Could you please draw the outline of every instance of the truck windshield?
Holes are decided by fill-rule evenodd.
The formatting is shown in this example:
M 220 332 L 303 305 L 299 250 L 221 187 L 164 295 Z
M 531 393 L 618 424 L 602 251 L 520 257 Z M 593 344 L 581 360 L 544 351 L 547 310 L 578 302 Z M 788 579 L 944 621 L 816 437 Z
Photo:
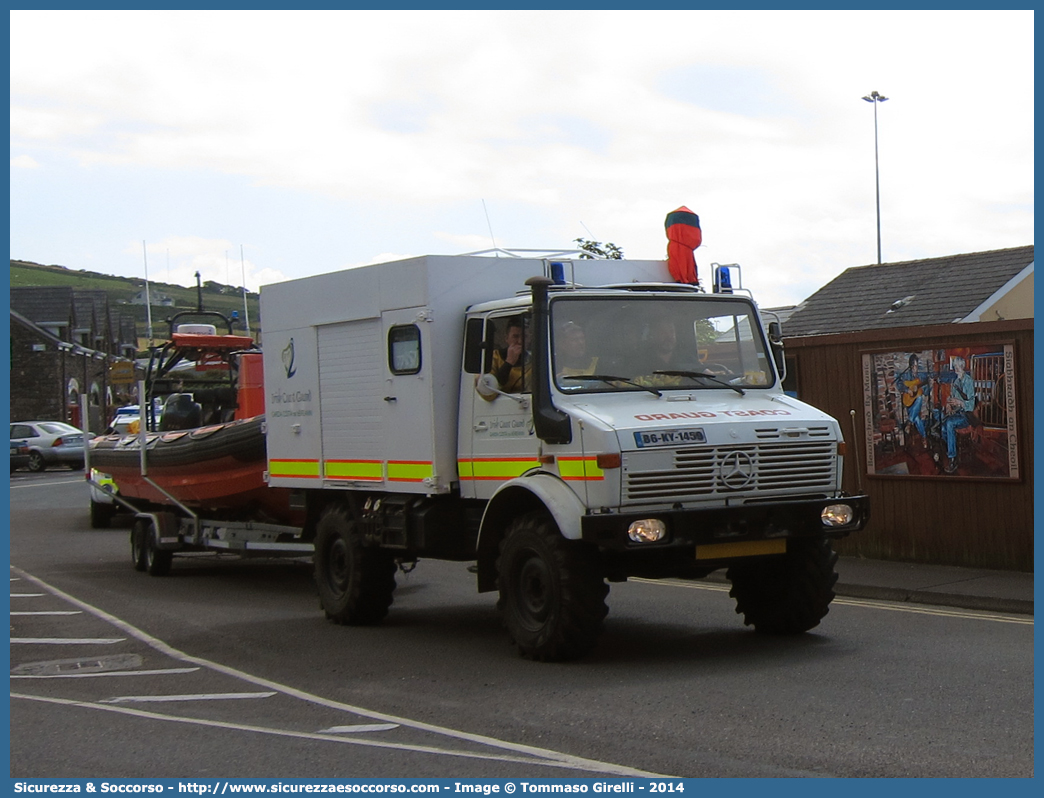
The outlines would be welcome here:
M 550 302 L 552 370 L 558 390 L 568 393 L 685 389 L 723 390 L 770 387 L 775 380 L 754 306 L 744 299 L 687 295 L 675 297 L 633 295 L 622 298 L 588 297 L 556 297 Z

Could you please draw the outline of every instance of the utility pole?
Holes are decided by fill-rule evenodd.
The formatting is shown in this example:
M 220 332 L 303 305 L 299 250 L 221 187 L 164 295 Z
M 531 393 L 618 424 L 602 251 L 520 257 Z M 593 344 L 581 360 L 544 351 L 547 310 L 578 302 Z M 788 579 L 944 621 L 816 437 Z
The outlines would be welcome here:
M 879 180 L 878 138 L 877 105 L 889 99 L 875 90 L 868 95 L 863 97 L 862 99 L 873 104 L 874 108 L 875 160 L 876 213 L 877 217 L 877 263 L 882 264 L 881 239 L 880 187 Z

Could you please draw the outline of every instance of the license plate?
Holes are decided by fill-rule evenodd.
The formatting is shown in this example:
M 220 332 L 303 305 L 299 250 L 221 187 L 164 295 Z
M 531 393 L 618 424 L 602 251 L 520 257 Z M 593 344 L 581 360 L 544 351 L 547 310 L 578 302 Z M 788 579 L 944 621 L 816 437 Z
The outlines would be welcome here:
M 705 443 L 706 439 L 704 431 L 698 427 L 688 429 L 678 429 L 639 431 L 634 432 L 635 443 L 638 448 L 645 448 L 669 446 L 676 446 L 690 444 Z

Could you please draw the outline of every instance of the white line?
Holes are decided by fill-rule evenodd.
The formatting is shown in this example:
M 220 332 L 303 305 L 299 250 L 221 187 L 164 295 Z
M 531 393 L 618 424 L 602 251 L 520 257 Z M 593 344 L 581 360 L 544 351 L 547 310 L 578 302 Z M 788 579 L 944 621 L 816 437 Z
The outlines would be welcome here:
M 197 667 L 179 668 L 133 671 L 108 671 L 89 673 L 30 674 L 18 675 L 11 675 L 10 679 L 45 679 L 68 678 L 87 678 L 121 676 L 145 676 L 192 673 L 201 670 Z
M 11 598 L 32 597 L 42 597 L 47 594 L 41 593 L 29 593 L 21 594 L 11 593 L 10 596 Z
M 11 611 L 10 616 L 64 616 L 82 614 L 82 611 L 77 610 L 75 611 Z
M 559 754 L 560 760 L 489 754 L 424 746 L 381 742 L 317 733 L 301 732 L 217 721 L 197 719 L 160 714 L 144 710 L 48 697 L 11 693 L 11 698 L 15 698 L 113 712 L 151 719 L 233 730 L 253 732 L 278 736 L 339 743 L 349 745 L 445 756 L 551 767 L 559 767 L 599 772 L 626 773 L 630 775 L 664 778 L 674 778 L 571 757 Z M 582 762 L 586 762 L 600 767 L 581 767 Z M 515 747 L 510 744 L 496 741 L 503 747 Z
M 106 621 L 127 634 L 174 659 L 201 666 L 316 705 L 350 713 L 382 722 L 392 722 L 409 728 L 432 733 L 458 740 L 527 755 L 538 759 L 514 759 L 506 760 L 502 757 L 460 752 L 448 752 L 438 749 L 425 749 L 337 737 L 256 729 L 252 730 L 342 742 L 414 750 L 427 750 L 432 753 L 538 764 L 545 764 L 590 772 L 639 777 L 666 777 L 665 775 L 648 772 L 616 764 L 587 759 L 533 746 L 514 743 L 382 713 L 324 698 L 201 658 L 186 654 L 124 621 L 69 594 L 20 569 L 11 566 L 16 573 L 56 596 Z M 72 704 L 138 714 L 140 710 L 74 702 L 66 702 Z M 181 722 L 194 722 L 185 719 L 159 717 Z M 11 696 L 39 700 L 53 700 L 27 696 L 15 696 Z
M 324 734 L 363 733 L 392 730 L 392 729 L 399 728 L 398 724 L 387 723 L 389 724 L 360 724 L 348 726 L 335 726 L 321 730 L 317 733 Z
M 728 592 L 731 588 L 727 585 L 720 585 L 709 583 L 697 583 L 685 582 L 673 579 L 652 579 L 636 577 L 629 577 L 627 581 L 659 585 L 663 585 L 688 589 L 712 591 L 713 592 Z
M 62 645 L 93 644 L 104 645 L 124 642 L 127 638 L 10 638 L 11 644 L 49 644 Z
M 834 598 L 833 604 L 870 608 L 898 612 L 979 620 L 1034 626 L 1032 616 L 1013 616 L 994 613 L 946 609 L 927 605 L 844 598 Z M 698 584 L 669 579 L 651 579 L 631 577 L 628 581 L 672 587 L 720 592 L 727 592 L 731 589 L 728 585 Z
M 248 699 L 267 698 L 278 694 L 274 692 L 248 693 L 199 694 L 191 695 L 147 696 L 123 696 L 100 700 L 98 703 L 105 704 L 132 703 L 155 703 L 178 702 L 205 700 L 225 700 Z
M 983 620 L 995 622 L 1034 626 L 1034 620 L 1032 616 L 1013 616 L 982 612 L 955 610 L 919 605 L 915 606 L 898 603 L 890 603 L 867 600 L 840 598 L 836 598 L 833 603 L 843 605 L 885 610 L 890 611 L 966 619 Z
M 85 484 L 87 479 L 81 478 L 81 479 L 56 481 L 50 482 L 32 482 L 25 484 L 11 485 L 11 490 L 17 489 L 37 487 L 50 487 L 55 485 L 76 484 Z

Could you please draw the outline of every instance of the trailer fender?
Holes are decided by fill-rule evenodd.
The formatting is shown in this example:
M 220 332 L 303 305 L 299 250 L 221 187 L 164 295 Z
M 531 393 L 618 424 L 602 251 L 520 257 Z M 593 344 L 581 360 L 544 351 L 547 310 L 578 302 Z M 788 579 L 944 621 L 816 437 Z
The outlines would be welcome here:
M 496 590 L 496 561 L 504 531 L 513 519 L 529 512 L 544 510 L 551 516 L 564 538 L 575 540 L 581 538 L 581 518 L 587 509 L 573 490 L 557 476 L 544 472 L 532 472 L 503 484 L 488 502 L 481 521 L 478 543 L 478 591 L 485 592 Z

